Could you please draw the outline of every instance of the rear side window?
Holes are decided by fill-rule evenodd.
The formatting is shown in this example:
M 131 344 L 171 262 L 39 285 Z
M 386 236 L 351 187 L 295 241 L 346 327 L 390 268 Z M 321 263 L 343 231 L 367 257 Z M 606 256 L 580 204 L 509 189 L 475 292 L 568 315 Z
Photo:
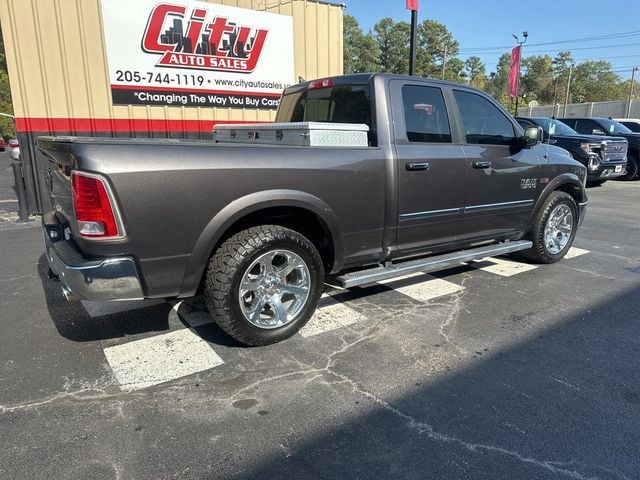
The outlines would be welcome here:
M 343 86 L 328 88 L 321 88 L 294 93 L 283 96 L 277 113 L 276 122 L 322 122 L 367 124 L 371 129 L 371 107 L 370 90 L 368 85 L 360 85 L 356 86 Z
M 452 139 L 448 117 L 441 89 L 436 87 L 405 85 L 402 89 L 402 93 L 407 139 L 411 142 L 442 143 L 451 143 Z
M 515 144 L 515 133 L 513 125 L 502 112 L 499 108 L 482 96 L 467 91 L 454 90 L 454 95 L 461 115 L 467 143 L 472 144 L 511 145 Z

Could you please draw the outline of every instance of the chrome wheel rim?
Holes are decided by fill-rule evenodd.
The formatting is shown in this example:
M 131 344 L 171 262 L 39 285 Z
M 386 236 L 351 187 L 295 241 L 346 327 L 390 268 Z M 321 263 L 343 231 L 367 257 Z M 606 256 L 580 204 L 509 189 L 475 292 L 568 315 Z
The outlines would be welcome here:
M 281 327 L 290 323 L 300 314 L 306 304 L 310 294 L 311 283 L 309 270 L 306 264 L 298 254 L 285 250 L 272 250 L 258 257 L 245 271 L 242 277 L 239 288 L 239 300 L 241 311 L 248 322 L 261 329 L 272 329 Z
M 558 254 L 565 249 L 570 240 L 573 229 L 573 215 L 571 209 L 566 205 L 562 204 L 553 209 L 548 219 L 545 227 L 544 236 L 545 246 L 548 252 L 554 255 Z

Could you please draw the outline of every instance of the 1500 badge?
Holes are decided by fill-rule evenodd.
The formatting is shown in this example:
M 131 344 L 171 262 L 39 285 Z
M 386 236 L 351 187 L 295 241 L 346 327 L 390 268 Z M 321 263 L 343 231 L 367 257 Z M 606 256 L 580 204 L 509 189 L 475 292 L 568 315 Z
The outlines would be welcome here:
M 525 190 L 532 189 L 536 189 L 537 187 L 537 179 L 535 178 L 523 178 L 525 179 L 521 179 L 521 189 Z

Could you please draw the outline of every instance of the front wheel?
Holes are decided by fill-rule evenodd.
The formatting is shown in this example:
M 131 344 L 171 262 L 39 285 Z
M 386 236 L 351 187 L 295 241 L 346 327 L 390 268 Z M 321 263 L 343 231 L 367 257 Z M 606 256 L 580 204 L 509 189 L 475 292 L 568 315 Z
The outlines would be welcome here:
M 571 195 L 560 191 L 554 191 L 546 200 L 536 215 L 532 229 L 528 237 L 533 243 L 533 247 L 522 254 L 539 263 L 554 263 L 562 259 L 570 248 L 574 240 L 578 223 L 578 210 L 575 201 Z
M 626 171 L 624 175 L 617 177 L 617 179 L 622 180 L 633 180 L 638 174 L 640 169 L 639 160 L 635 155 L 629 155 L 627 160 Z
M 272 344 L 290 337 L 306 324 L 315 311 L 323 288 L 324 274 L 321 258 L 315 247 L 307 238 L 295 231 L 277 225 L 262 225 L 239 232 L 228 239 L 221 245 L 210 260 L 205 283 L 205 298 L 210 311 L 217 324 L 228 334 L 245 345 L 256 346 Z

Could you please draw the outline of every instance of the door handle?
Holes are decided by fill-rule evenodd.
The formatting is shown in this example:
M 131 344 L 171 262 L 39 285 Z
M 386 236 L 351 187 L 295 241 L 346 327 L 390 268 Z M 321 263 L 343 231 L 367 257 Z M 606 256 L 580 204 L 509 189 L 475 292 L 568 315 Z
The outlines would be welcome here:
M 483 169 L 490 168 L 492 164 L 491 163 L 490 161 L 475 161 L 473 162 L 472 163 L 472 167 L 476 169 Z
M 423 163 L 418 163 L 408 162 L 404 164 L 407 171 L 420 171 L 429 170 L 430 168 L 430 164 L 425 162 Z

